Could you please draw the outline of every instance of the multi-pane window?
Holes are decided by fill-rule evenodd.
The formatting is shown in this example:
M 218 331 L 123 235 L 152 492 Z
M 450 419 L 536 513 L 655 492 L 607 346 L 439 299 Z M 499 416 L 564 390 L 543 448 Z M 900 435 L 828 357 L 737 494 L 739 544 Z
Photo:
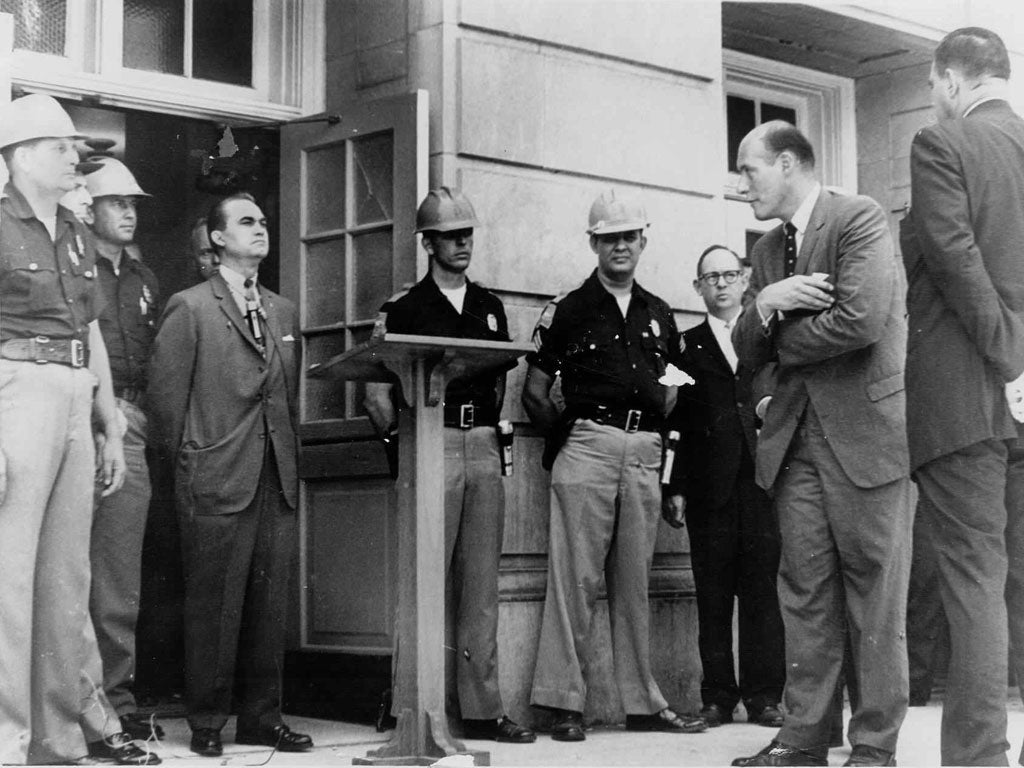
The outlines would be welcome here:
M 303 239 L 305 245 L 306 349 L 308 362 L 322 362 L 369 339 L 380 306 L 390 294 L 394 279 L 394 211 L 394 133 L 387 131 L 309 150 L 304 158 L 307 207 Z M 314 421 L 349 418 L 362 415 L 363 384 L 340 385 L 332 380 L 311 378 L 307 380 L 304 420 Z
M 253 0 L 123 0 L 123 64 L 126 68 L 152 71 L 249 87 L 252 83 Z
M 65 45 L 67 18 L 67 0 L 0 0 L 0 12 L 13 14 L 14 20 L 14 48 L 16 49 L 61 56 L 65 55 Z
M 728 171 L 737 173 L 736 162 L 739 145 L 745 135 L 757 126 L 769 121 L 779 119 L 797 125 L 797 112 L 795 108 L 772 103 L 756 98 L 751 98 L 735 95 L 727 95 L 726 103 L 728 144 Z

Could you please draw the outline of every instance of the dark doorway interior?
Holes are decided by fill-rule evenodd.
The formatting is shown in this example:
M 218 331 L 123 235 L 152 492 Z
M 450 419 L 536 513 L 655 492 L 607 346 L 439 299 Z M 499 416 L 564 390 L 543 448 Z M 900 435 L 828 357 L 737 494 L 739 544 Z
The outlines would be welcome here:
M 231 127 L 207 121 L 139 111 L 65 103 L 79 130 L 88 135 L 91 127 L 118 141 L 111 151 L 129 167 L 144 190 L 153 196 L 140 204 L 137 243 L 145 263 L 156 273 L 163 299 L 200 281 L 188 247 L 194 222 L 222 195 L 240 189 L 251 192 L 269 218 L 272 238 L 276 236 L 278 213 L 278 133 L 276 129 Z M 153 490 L 142 557 L 142 592 L 137 637 L 136 694 L 142 707 L 154 706 L 169 715 L 183 687 L 182 584 L 179 542 L 170 460 L 151 451 L 149 458 Z M 280 283 L 277 251 L 275 247 L 260 271 L 260 282 L 275 291 Z

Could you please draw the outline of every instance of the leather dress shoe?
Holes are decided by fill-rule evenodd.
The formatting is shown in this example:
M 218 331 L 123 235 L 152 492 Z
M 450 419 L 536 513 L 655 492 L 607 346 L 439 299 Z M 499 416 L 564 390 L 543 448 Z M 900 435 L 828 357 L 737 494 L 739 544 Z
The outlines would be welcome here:
M 699 733 L 707 730 L 708 724 L 701 717 L 686 715 L 680 716 L 667 707 L 659 712 L 647 715 L 626 715 L 626 731 L 659 731 L 677 733 Z
M 703 707 L 700 712 L 700 716 L 706 723 L 709 729 L 733 722 L 733 713 L 718 704 L 712 703 Z
M 123 731 L 127 733 L 134 739 L 145 741 L 155 738 L 159 740 L 164 740 L 164 731 L 152 715 L 147 715 L 137 712 L 132 712 L 119 717 Z
M 142 749 L 135 744 L 128 733 L 119 732 L 100 740 L 87 743 L 88 757 L 102 762 L 112 762 L 118 765 L 134 765 L 141 766 L 158 765 L 162 762 L 159 756 L 152 752 Z
M 844 764 L 844 766 L 896 766 L 895 757 L 893 753 L 886 750 L 865 744 L 859 744 L 853 746 L 851 754 L 849 758 Z
M 823 755 L 815 754 L 789 746 L 772 739 L 769 745 L 753 756 L 734 759 L 730 765 L 737 766 L 827 766 L 827 758 Z
M 190 745 L 190 749 L 195 753 L 205 757 L 220 757 L 223 753 L 222 743 L 219 730 L 210 728 L 197 728 L 192 730 Z
M 551 736 L 553 740 L 573 742 L 585 740 L 585 736 L 582 713 L 569 710 L 556 709 L 554 719 L 551 725 Z
M 235 740 L 236 744 L 259 745 L 271 747 L 281 752 L 303 752 L 312 749 L 313 745 L 311 737 L 305 734 L 296 733 L 283 723 L 271 728 L 266 728 L 253 731 L 237 730 Z
M 532 743 L 536 741 L 536 736 L 533 731 L 517 724 L 508 717 L 503 715 L 500 719 L 464 719 L 463 723 L 465 732 L 464 737 L 468 739 L 483 739 L 506 743 Z
M 767 727 L 778 728 L 784 724 L 784 716 L 777 704 L 769 703 L 759 710 L 752 712 L 748 711 L 748 722 Z

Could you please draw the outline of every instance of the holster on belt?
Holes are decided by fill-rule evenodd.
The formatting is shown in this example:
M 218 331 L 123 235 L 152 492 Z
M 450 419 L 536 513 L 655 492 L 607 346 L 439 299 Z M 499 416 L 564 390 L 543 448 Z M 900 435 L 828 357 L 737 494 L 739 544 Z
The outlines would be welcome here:
M 568 410 L 562 412 L 558 420 L 551 428 L 545 437 L 544 448 L 541 459 L 542 468 L 550 472 L 557 455 L 567 440 L 577 416 Z

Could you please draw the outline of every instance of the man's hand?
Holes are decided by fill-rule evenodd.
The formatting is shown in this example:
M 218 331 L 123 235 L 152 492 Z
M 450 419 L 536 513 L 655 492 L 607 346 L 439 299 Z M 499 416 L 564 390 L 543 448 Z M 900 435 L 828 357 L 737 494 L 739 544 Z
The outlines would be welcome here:
M 816 274 L 814 275 L 795 275 L 764 287 L 757 295 L 756 304 L 762 317 L 769 317 L 774 311 L 809 310 L 818 311 L 830 308 L 835 300 L 831 293 L 834 287 L 827 279 Z
M 681 494 L 670 494 L 665 492 L 662 498 L 662 517 L 671 527 L 679 529 L 684 527 L 685 523 L 684 517 L 685 505 L 685 497 Z
M 1017 422 L 1024 423 L 1024 374 L 1023 374 L 1013 381 L 1005 384 L 1005 395 L 1012 416 Z
M 126 466 L 121 435 L 102 435 L 98 432 L 95 438 L 97 449 L 97 482 L 104 487 L 100 497 L 106 497 L 121 489 L 125 480 Z

